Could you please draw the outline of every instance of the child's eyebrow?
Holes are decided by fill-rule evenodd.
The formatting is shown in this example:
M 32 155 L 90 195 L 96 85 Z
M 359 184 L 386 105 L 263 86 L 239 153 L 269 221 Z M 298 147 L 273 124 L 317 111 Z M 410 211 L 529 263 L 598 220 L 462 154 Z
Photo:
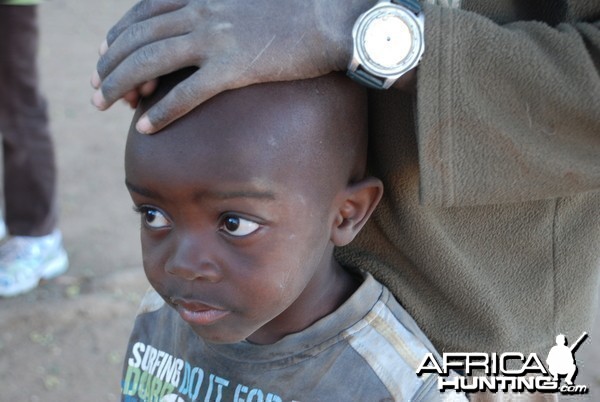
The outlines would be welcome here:
M 126 187 L 131 191 L 139 194 L 146 197 L 156 199 L 161 199 L 162 197 L 160 194 L 154 191 L 145 188 L 139 187 L 133 184 L 126 179 L 125 182 Z
M 193 196 L 195 201 L 199 201 L 206 198 L 209 198 L 221 200 L 239 198 L 251 198 L 265 200 L 275 200 L 276 198 L 274 193 L 270 191 L 243 190 L 241 191 L 197 191 Z M 130 182 L 126 178 L 125 183 L 127 188 L 131 191 L 146 197 L 156 199 L 161 199 L 162 197 L 159 193 L 145 188 L 139 187 Z
M 241 191 L 199 191 L 194 194 L 194 200 L 198 201 L 205 198 L 211 198 L 221 200 L 239 198 L 251 198 L 265 200 L 275 200 L 275 194 L 269 191 L 263 191 L 243 190 Z

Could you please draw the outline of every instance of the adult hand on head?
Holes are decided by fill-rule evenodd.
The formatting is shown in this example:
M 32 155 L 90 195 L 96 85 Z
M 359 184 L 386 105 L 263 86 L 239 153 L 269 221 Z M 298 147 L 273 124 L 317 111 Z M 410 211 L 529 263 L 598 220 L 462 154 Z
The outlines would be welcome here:
M 92 84 L 97 90 L 91 101 L 102 111 L 122 97 L 134 106 L 140 95 L 154 89 L 156 77 L 186 67 L 195 66 L 200 69 L 177 86 L 140 118 L 136 126 L 140 132 L 151 133 L 155 132 L 219 92 L 262 82 L 310 78 L 346 69 L 352 50 L 351 30 L 356 18 L 372 4 L 372 0 L 309 0 L 299 1 L 255 0 L 251 1 L 219 0 L 141 0 L 109 31 L 97 65 L 97 73 L 92 78 Z

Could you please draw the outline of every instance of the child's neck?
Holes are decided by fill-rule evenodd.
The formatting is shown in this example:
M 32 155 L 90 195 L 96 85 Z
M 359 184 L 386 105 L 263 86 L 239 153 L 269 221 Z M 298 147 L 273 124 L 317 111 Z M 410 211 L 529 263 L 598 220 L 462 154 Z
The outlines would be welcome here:
M 322 306 L 321 315 L 318 319 L 332 313 L 336 310 L 357 290 L 361 283 L 361 279 L 341 266 L 337 261 L 333 260 L 333 263 L 335 267 L 331 278 L 326 282 L 328 286 L 324 288 L 324 293 L 321 299 L 323 301 Z

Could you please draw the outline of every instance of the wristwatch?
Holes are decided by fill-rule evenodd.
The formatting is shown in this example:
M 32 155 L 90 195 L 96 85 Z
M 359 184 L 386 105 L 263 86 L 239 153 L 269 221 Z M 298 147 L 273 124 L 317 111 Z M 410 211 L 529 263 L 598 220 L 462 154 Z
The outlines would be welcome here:
M 349 64 L 347 73 L 349 77 L 366 86 L 377 89 L 387 89 L 400 77 L 408 71 L 416 67 L 424 51 L 424 15 L 417 0 L 380 0 L 370 9 L 358 17 L 353 29 L 352 35 L 354 45 L 352 59 Z

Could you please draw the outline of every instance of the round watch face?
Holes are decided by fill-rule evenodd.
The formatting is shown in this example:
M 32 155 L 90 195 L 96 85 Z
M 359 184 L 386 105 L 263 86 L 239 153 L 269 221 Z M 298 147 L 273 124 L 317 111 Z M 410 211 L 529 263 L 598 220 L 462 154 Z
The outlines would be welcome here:
M 371 10 L 361 22 L 356 33 L 357 50 L 361 58 L 361 61 L 367 69 L 385 76 L 401 73 L 411 68 L 417 63 L 422 51 L 422 32 L 414 14 L 403 8 L 392 5 L 386 5 Z
M 383 67 L 391 67 L 399 65 L 407 56 L 410 52 L 412 41 L 412 33 L 404 20 L 393 14 L 388 14 L 372 20 L 369 25 L 365 30 L 363 44 L 365 52 L 371 61 Z

